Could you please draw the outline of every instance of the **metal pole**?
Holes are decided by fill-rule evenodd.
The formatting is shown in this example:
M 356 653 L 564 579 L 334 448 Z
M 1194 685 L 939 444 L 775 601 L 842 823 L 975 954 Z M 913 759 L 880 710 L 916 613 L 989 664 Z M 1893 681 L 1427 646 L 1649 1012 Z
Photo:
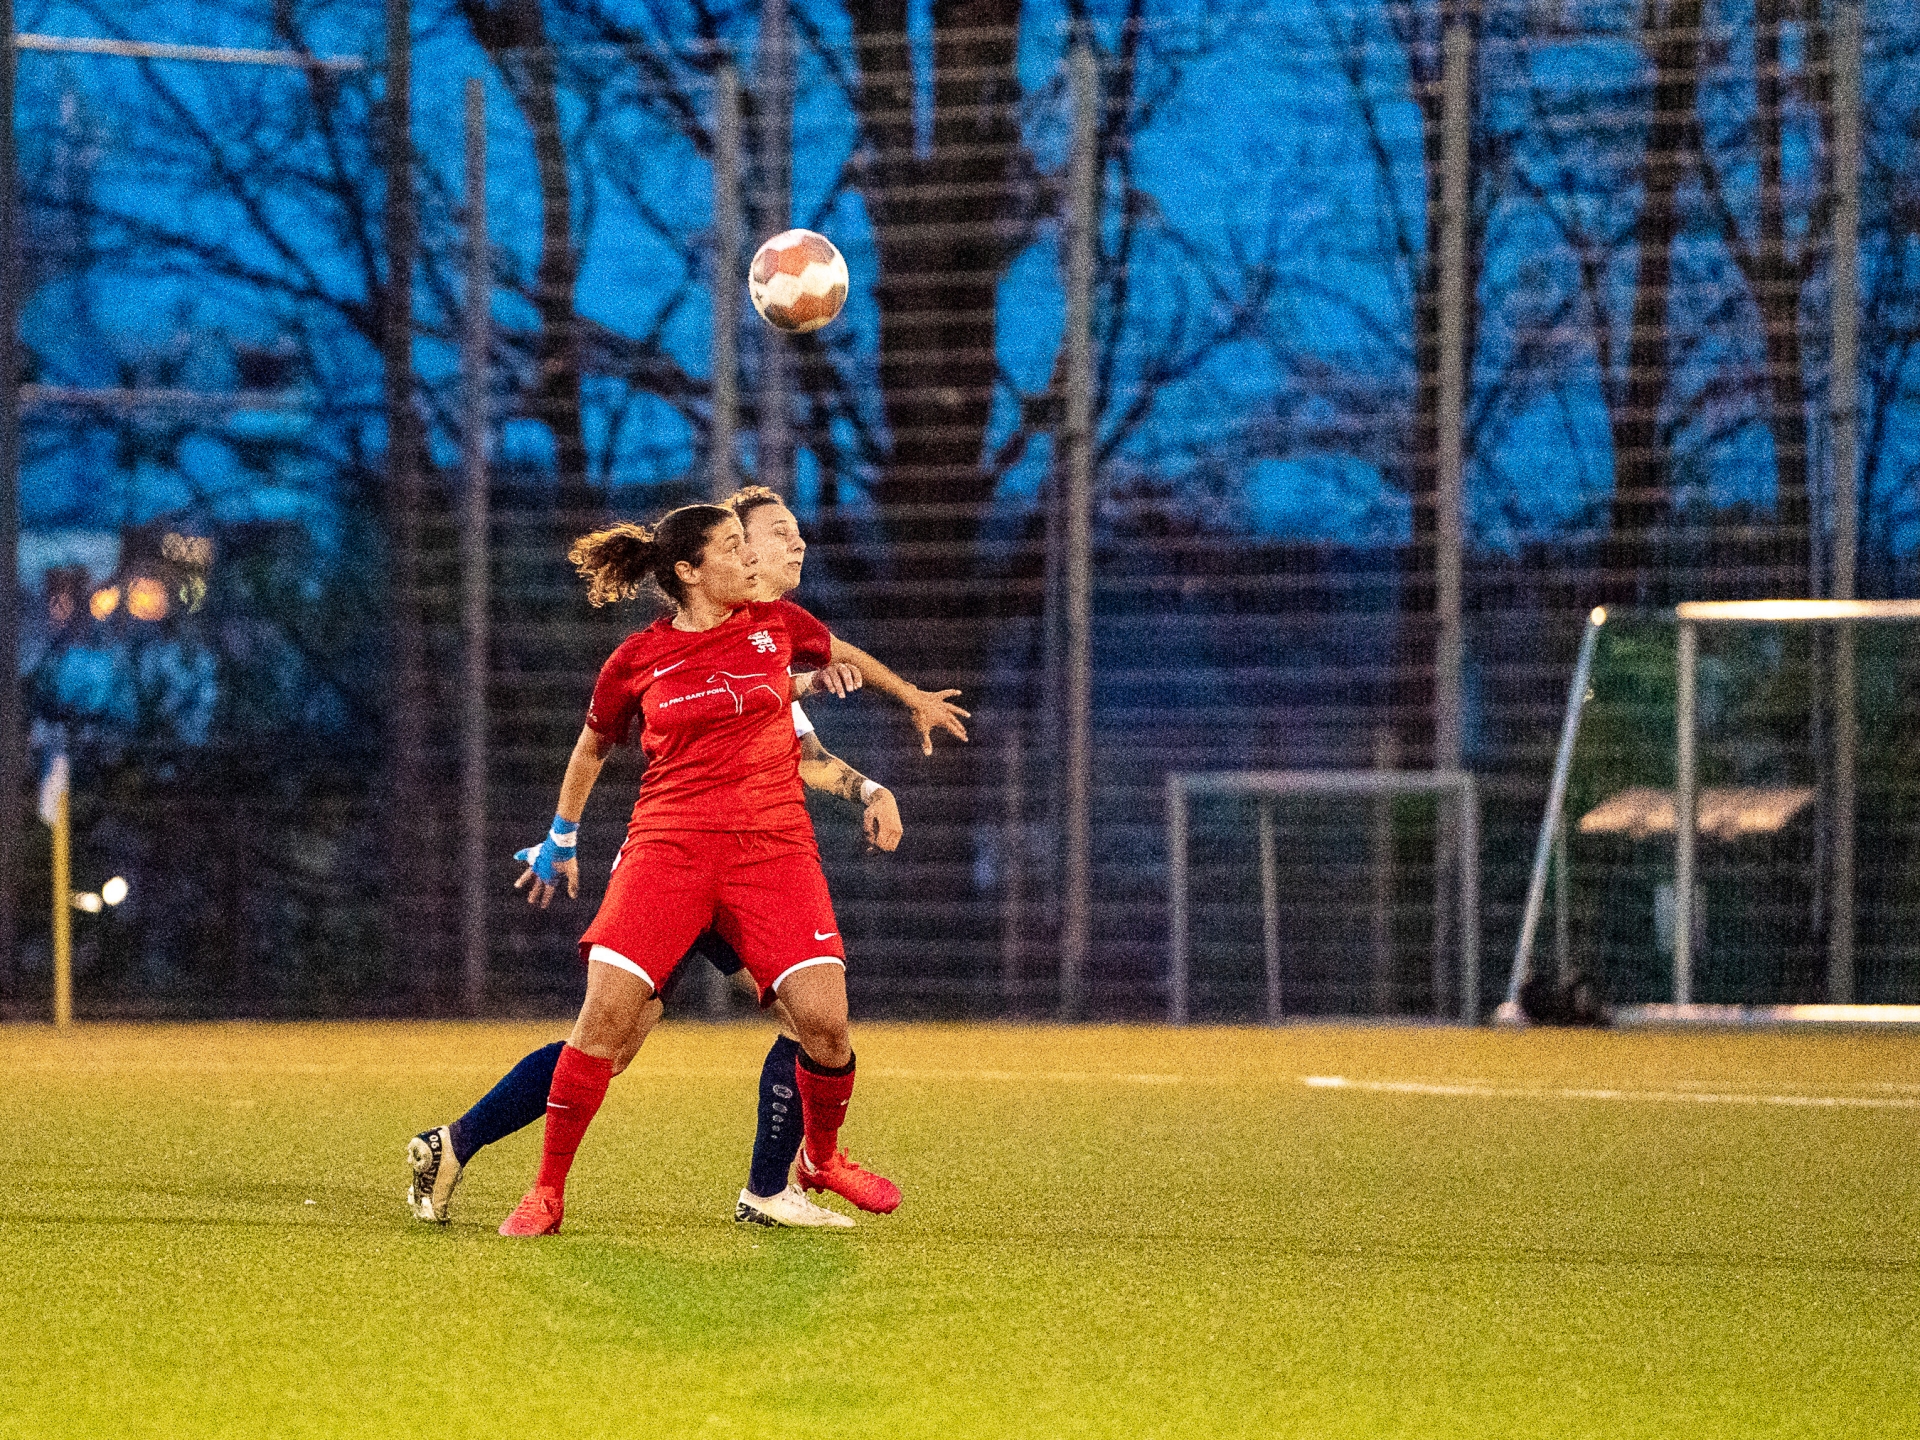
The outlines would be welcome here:
M 1376 1013 L 1389 1013 L 1395 1008 L 1393 979 L 1394 859 L 1393 796 L 1382 793 L 1371 800 L 1371 887 L 1370 928 L 1372 1009 Z M 1391 727 L 1381 726 L 1374 732 L 1374 769 L 1385 774 L 1397 768 L 1397 742 Z
M 1050 829 L 1042 865 L 1036 867 L 1039 889 L 1038 911 L 1058 923 L 1062 895 L 1059 838 L 1065 812 L 1064 760 L 1065 756 L 1065 505 L 1064 462 L 1055 461 L 1044 478 L 1040 500 L 1044 515 L 1044 549 L 1042 557 L 1042 603 L 1039 624 L 1040 696 L 1035 747 L 1042 761 L 1035 789 Z M 1057 928 L 1052 938 L 1057 948 L 1060 935 Z
M 1587 701 L 1599 634 L 1608 617 L 1604 607 L 1596 607 L 1589 615 L 1572 676 L 1545 814 L 1538 834 L 1520 934 L 1517 941 L 1505 1004 L 1517 1008 L 1520 990 L 1530 975 L 1533 946 L 1543 906 L 1552 839 L 1564 806 L 1574 748 L 1584 707 Z
M 715 146 L 713 172 L 714 259 L 712 279 L 712 406 L 710 426 L 709 483 L 712 498 L 723 499 L 736 489 L 734 448 L 737 419 L 738 334 L 743 236 L 740 196 L 740 129 L 738 73 L 731 59 L 721 62 L 715 80 Z
M 1273 803 L 1263 800 L 1258 807 L 1258 838 L 1263 930 L 1263 956 L 1265 987 L 1265 1015 L 1269 1024 L 1278 1023 L 1282 1016 L 1282 999 L 1279 944 L 1278 899 Z
M 1091 928 L 1091 673 L 1093 429 L 1092 402 L 1092 278 L 1097 199 L 1095 169 L 1096 75 L 1092 49 L 1081 42 L 1071 57 L 1074 116 L 1068 217 L 1065 454 L 1067 490 L 1065 562 L 1066 599 L 1065 768 L 1066 796 L 1063 916 L 1060 965 L 1061 1018 L 1074 1019 L 1082 1012 L 1084 980 Z
M 774 233 L 787 229 L 792 223 L 792 129 L 794 102 L 793 59 L 789 0 L 761 0 L 758 62 L 759 76 L 761 194 L 765 197 L 766 213 Z M 791 391 L 792 361 L 788 338 L 770 326 L 759 327 L 762 348 L 757 445 L 759 483 L 787 494 L 792 482 Z
M 1830 380 L 1834 533 L 1831 599 L 1849 600 L 1855 597 L 1857 556 L 1857 425 L 1860 186 L 1862 119 L 1862 21 L 1860 0 L 1835 0 L 1833 178 L 1835 197 L 1832 273 L 1832 366 Z M 1845 1005 L 1855 1000 L 1855 870 L 1858 715 L 1855 628 L 1842 621 L 1835 638 L 1832 905 L 1830 913 L 1827 1000 Z
M 1445 33 L 1443 71 L 1442 193 L 1443 212 L 1438 291 L 1438 431 L 1435 580 L 1438 629 L 1435 659 L 1435 708 L 1434 769 L 1448 771 L 1461 769 L 1463 738 L 1461 713 L 1463 652 L 1462 595 L 1464 424 L 1466 380 L 1467 240 L 1469 184 L 1472 35 L 1467 26 L 1456 24 Z
M 491 278 L 488 224 L 486 105 L 484 82 L 471 77 L 466 84 L 466 271 L 462 341 L 463 403 L 463 500 L 461 520 L 463 681 L 461 739 L 462 900 L 461 911 L 463 998 L 467 1014 L 480 1014 L 484 1004 L 487 965 L 486 876 L 489 639 L 489 369 Z
M 1189 1017 L 1190 920 L 1189 909 L 1189 817 L 1183 776 L 1169 773 L 1166 780 L 1169 868 L 1170 932 L 1170 963 L 1168 983 L 1168 1025 L 1184 1027 Z
M 1692 997 L 1692 947 L 1695 870 L 1696 753 L 1697 625 L 1685 620 L 1679 626 L 1678 639 L 1676 725 L 1676 786 L 1674 1004 L 1690 1005 Z
M 1442 224 L 1439 253 L 1435 593 L 1437 629 L 1435 648 L 1434 769 L 1444 772 L 1460 771 L 1463 757 L 1462 692 L 1463 647 L 1462 594 L 1464 419 L 1466 376 L 1466 280 L 1472 38 L 1467 26 L 1456 24 L 1446 30 L 1443 53 L 1442 148 Z M 1436 836 L 1432 988 L 1436 1014 L 1449 1008 L 1451 905 L 1443 877 L 1460 841 L 1446 806 L 1441 807 Z
M 72 1024 L 72 955 L 71 922 L 73 903 L 70 862 L 71 837 L 69 787 L 63 783 L 55 797 L 51 841 L 53 1000 L 55 1028 L 66 1029 Z
M 1446 873 L 1457 860 L 1459 840 L 1453 814 L 1443 803 L 1435 819 L 1436 836 L 1434 870 L 1434 913 L 1430 973 L 1433 1014 L 1442 1018 L 1449 1008 L 1452 973 L 1451 952 L 1454 903 L 1458 897 L 1450 892 L 1445 880 Z
M 420 843 L 433 818 L 426 813 L 422 766 L 425 733 L 424 650 L 419 601 L 419 567 L 422 500 L 419 466 L 418 419 L 414 401 L 413 274 L 417 251 L 417 222 L 412 183 L 411 106 L 411 33 L 409 0 L 386 0 L 386 68 L 384 105 L 386 272 L 382 311 L 388 526 L 393 650 L 389 756 L 391 796 L 387 841 L 393 874 L 421 872 L 421 855 L 430 855 L 434 847 Z M 417 996 L 430 993 L 435 969 L 430 956 L 417 953 L 439 937 L 426 933 L 432 903 L 421 904 L 422 891 L 431 893 L 440 878 L 429 869 L 418 886 L 393 887 L 388 899 L 388 962 L 409 976 Z
M 1024 951 L 1026 846 L 1025 839 L 1024 747 L 1023 725 L 1016 715 L 1007 726 L 1004 748 L 1002 810 L 1000 993 L 1003 1003 L 1010 1011 L 1020 997 Z
M 1462 972 L 1461 1019 L 1468 1024 L 1477 1024 L 1480 1016 L 1480 816 L 1477 787 L 1471 776 L 1462 774 L 1459 795 L 1459 863 L 1458 885 L 1460 897 Z
M 316 56 L 293 50 L 223 47 L 22 33 L 12 36 L 16 49 L 51 53 L 84 54 L 122 58 L 279 67 L 340 72 L 363 69 L 367 62 L 358 56 Z M 10 21 L 7 34 L 13 35 Z
M 22 849 L 22 798 L 25 781 L 23 699 L 18 677 L 21 615 L 18 573 L 20 366 L 18 335 L 19 245 L 15 117 L 16 65 L 14 6 L 11 0 L 0 0 L 0 97 L 0 998 L 10 998 L 14 989 L 18 932 L 17 881 Z
M 1571 978 L 1568 854 L 1566 817 L 1563 810 L 1557 820 L 1553 843 L 1554 913 L 1554 945 L 1557 981 L 1564 986 Z

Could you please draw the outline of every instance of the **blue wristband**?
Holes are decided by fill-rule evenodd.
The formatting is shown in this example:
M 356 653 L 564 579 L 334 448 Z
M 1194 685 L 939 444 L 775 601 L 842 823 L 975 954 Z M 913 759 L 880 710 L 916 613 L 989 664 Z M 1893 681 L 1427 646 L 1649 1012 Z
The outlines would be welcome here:
M 576 858 L 578 823 L 556 814 L 548 834 L 538 846 L 528 847 L 515 853 L 515 858 L 530 867 L 539 881 L 550 885 L 556 882 L 557 874 L 556 865 Z

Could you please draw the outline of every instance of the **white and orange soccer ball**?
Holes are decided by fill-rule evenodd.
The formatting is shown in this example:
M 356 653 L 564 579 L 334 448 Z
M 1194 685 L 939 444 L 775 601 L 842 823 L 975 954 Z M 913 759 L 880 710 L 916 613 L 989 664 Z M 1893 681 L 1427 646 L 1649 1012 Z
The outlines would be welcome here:
M 749 271 L 749 293 L 756 311 L 772 326 L 787 333 L 806 333 L 830 323 L 840 312 L 847 298 L 849 279 L 846 263 L 837 248 L 826 237 L 807 229 L 791 229 L 768 239 L 756 252 Z

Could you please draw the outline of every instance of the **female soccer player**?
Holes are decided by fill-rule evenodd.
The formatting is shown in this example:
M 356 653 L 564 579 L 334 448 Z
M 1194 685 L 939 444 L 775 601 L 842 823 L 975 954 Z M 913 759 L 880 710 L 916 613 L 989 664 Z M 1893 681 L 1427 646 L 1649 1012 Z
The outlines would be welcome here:
M 853 667 L 832 662 L 830 632 L 805 611 L 787 601 L 755 601 L 758 561 L 732 511 L 715 506 L 687 506 L 670 513 L 654 528 L 622 524 L 583 538 L 570 553 L 596 604 L 635 596 L 649 580 L 673 603 L 674 612 L 626 640 L 604 666 L 561 790 L 558 821 L 575 825 L 606 755 L 638 715 L 649 764 L 608 892 L 579 946 L 588 964 L 587 995 L 572 1035 L 558 1057 L 548 1101 L 543 1158 L 536 1184 L 500 1229 L 503 1235 L 554 1234 L 563 1217 L 565 1180 L 580 1139 L 605 1095 L 615 1058 L 631 1051 L 652 1000 L 698 935 L 712 927 L 737 951 L 767 1001 L 783 1000 L 801 1045 L 795 1073 L 804 1137 L 796 1168 L 804 1182 L 836 1191 L 862 1208 L 883 1213 L 898 1205 L 898 1187 L 847 1160 L 837 1141 L 855 1079 L 844 983 L 844 952 L 801 794 L 789 703 L 805 694 L 859 683 Z M 804 687 L 790 673 L 795 664 L 817 668 Z
M 541 1119 L 562 1041 L 529 1052 L 466 1113 L 450 1124 L 430 1128 L 409 1141 L 408 1209 L 417 1219 L 444 1223 L 463 1169 L 480 1149 Z M 793 1109 L 796 1055 L 801 1047 L 778 1000 L 770 1007 L 783 1032 L 772 1043 L 759 1076 L 757 1122 L 747 1182 L 736 1201 L 735 1220 L 766 1225 L 845 1226 L 848 1218 L 810 1203 L 789 1178 L 801 1141 Z M 775 492 L 751 485 L 723 501 L 742 521 L 749 545 L 759 556 L 760 598 L 778 599 L 799 586 L 807 546 L 794 516 Z M 862 804 L 864 833 L 874 850 L 892 851 L 902 836 L 898 811 L 891 793 L 827 750 L 797 702 L 793 712 L 801 743 L 800 772 L 806 787 Z M 964 741 L 966 711 L 953 703 L 956 690 L 925 691 L 902 679 L 872 656 L 834 636 L 833 658 L 851 661 L 874 688 L 901 701 L 920 736 L 923 752 L 930 752 L 933 729 L 944 729 Z M 578 895 L 573 828 L 560 818 L 544 842 L 517 855 L 529 867 L 517 884 L 545 909 L 564 878 L 570 895 Z M 695 950 L 750 991 L 755 987 L 736 954 L 710 933 L 696 942 Z M 632 1047 L 636 1049 L 662 1013 L 658 995 L 649 1005 Z M 612 1074 L 619 1075 L 633 1056 L 616 1056 Z

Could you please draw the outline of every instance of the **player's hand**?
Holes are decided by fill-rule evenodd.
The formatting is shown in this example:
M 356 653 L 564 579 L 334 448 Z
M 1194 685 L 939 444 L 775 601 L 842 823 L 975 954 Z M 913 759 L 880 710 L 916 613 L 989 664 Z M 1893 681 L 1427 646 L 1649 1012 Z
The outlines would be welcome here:
M 578 898 L 578 863 L 577 859 L 554 862 L 553 879 L 542 881 L 531 865 L 515 883 L 516 890 L 526 888 L 528 903 L 546 909 L 558 890 L 563 876 L 569 899 Z M 529 852 L 523 850 L 515 858 L 526 860 Z
M 526 889 L 529 904 L 547 909 L 563 878 L 570 898 L 578 898 L 578 855 L 569 850 L 564 856 L 550 834 L 539 846 L 528 847 L 516 853 L 515 858 L 528 866 L 515 883 L 516 890 Z
M 896 801 L 890 791 L 883 787 L 876 791 L 864 810 L 862 822 L 863 831 L 871 849 L 882 852 L 894 852 L 902 837 L 903 829 Z
M 970 712 L 952 703 L 950 697 L 963 693 L 958 689 L 948 689 L 936 692 L 918 691 L 908 705 L 909 717 L 921 740 L 923 755 L 933 754 L 933 730 L 944 729 L 964 744 L 969 739 L 962 718 L 970 718 Z
M 864 680 L 858 668 L 846 661 L 832 662 L 810 674 L 807 693 L 829 692 L 842 699 L 863 686 Z

